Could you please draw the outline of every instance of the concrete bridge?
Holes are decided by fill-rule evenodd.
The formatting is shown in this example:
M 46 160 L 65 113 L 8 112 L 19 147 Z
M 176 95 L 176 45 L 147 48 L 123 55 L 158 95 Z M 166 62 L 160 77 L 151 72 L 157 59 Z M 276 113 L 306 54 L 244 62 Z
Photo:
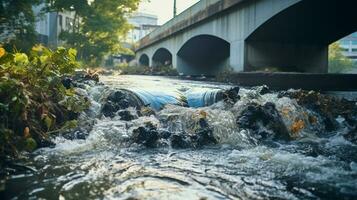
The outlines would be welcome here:
M 231 68 L 236 72 L 245 72 L 261 70 L 267 68 L 276 68 L 281 71 L 292 72 L 326 73 L 328 69 L 328 45 L 357 30 L 357 1 L 353 0 L 202 0 L 141 40 L 136 53 L 137 59 L 141 65 L 155 66 L 171 64 L 180 72 L 191 75 L 204 74 L 215 74 L 220 71 Z

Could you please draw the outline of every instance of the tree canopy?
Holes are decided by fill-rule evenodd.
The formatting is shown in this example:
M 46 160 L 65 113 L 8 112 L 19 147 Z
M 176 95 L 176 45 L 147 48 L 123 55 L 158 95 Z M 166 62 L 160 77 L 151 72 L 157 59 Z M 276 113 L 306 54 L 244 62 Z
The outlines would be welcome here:
M 36 35 L 34 27 L 35 21 L 35 16 L 32 7 L 39 4 L 42 0 L 0 0 L 0 43 L 4 44 L 5 48 L 10 51 L 14 49 L 25 51 L 29 51 L 33 45 L 36 41 Z
M 73 24 L 73 29 L 61 33 L 60 37 L 70 46 L 77 49 L 80 59 L 87 61 L 89 64 L 94 65 L 98 64 L 104 56 L 110 53 L 113 54 L 122 52 L 127 50 L 121 47 L 121 42 L 125 37 L 131 26 L 128 24 L 126 19 L 127 15 L 136 10 L 140 1 L 141 0 L 93 0 L 89 1 L 85 0 L 48 0 L 49 5 L 48 9 L 52 11 L 71 11 L 75 13 L 75 18 Z
M 353 63 L 352 60 L 346 57 L 342 54 L 342 50 L 339 43 L 337 41 L 329 46 L 329 72 L 332 73 L 341 73 L 345 72 L 349 70 L 353 67 Z
M 17 50 L 28 52 L 36 42 L 36 36 L 35 27 L 36 17 L 32 7 L 45 2 L 43 12 L 62 12 L 66 11 L 75 12 L 71 30 L 63 31 L 60 35 L 60 39 L 65 41 L 66 46 L 77 49 L 79 58 L 84 61 L 92 65 L 99 64 L 105 55 L 120 53 L 129 51 L 121 46 L 121 44 L 131 26 L 127 22 L 127 16 L 137 9 L 140 0 L 25 0 L 0 0 L 0 44 L 3 44 L 8 51 Z

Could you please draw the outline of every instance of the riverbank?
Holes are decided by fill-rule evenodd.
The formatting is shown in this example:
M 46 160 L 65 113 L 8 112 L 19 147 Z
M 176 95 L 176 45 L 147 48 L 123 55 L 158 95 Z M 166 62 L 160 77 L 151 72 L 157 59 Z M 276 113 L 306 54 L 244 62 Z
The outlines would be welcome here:
M 16 164 L 16 160 L 40 148 L 53 147 L 57 144 L 53 143 L 53 138 L 66 131 L 78 126 L 78 118 L 81 112 L 82 112 L 90 107 L 90 103 L 85 95 L 81 94 L 77 89 L 87 81 L 91 80 L 98 81 L 98 76 L 83 72 L 75 71 L 80 68 L 75 59 L 76 55 L 76 51 L 72 49 L 66 49 L 62 48 L 52 51 L 41 46 L 34 47 L 29 55 L 22 53 L 7 53 L 3 50 L 0 56 L 0 168 L 0 192 L 4 189 L 5 179 L 8 175 L 30 169 L 23 165 Z

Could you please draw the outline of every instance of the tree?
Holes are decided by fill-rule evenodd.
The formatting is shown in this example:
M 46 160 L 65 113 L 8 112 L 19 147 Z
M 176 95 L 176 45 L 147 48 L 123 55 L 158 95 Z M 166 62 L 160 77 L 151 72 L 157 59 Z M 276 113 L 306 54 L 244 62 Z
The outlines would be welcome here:
M 332 73 L 341 73 L 345 72 L 349 70 L 353 67 L 353 63 L 352 60 L 346 57 L 342 54 L 342 51 L 339 43 L 337 41 L 329 46 L 329 72 Z
M 60 38 L 65 41 L 69 46 L 77 49 L 78 51 L 79 58 L 85 61 L 90 65 L 98 65 L 102 60 L 105 55 L 119 53 L 126 50 L 121 46 L 121 42 L 125 37 L 131 26 L 128 24 L 126 19 L 127 15 L 136 10 L 140 0 L 89 0 L 91 1 L 83 0 L 48 0 L 50 6 L 48 10 L 57 11 L 71 11 L 75 12 L 75 16 L 73 29 L 61 33 Z
M 0 41 L 8 51 L 15 49 L 27 52 L 29 51 L 36 41 L 36 35 L 34 27 L 35 21 L 35 15 L 33 11 L 32 7 L 39 4 L 41 0 L 0 0 Z

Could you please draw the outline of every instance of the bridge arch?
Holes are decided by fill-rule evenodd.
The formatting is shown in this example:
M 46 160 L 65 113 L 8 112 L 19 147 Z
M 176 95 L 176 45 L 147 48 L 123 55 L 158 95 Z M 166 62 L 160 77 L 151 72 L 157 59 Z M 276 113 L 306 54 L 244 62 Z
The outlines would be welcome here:
M 144 66 L 149 66 L 150 64 L 150 60 L 148 55 L 146 54 L 142 54 L 139 58 L 139 65 Z
M 357 1 L 341 0 L 300 0 L 275 15 L 270 17 L 261 25 L 254 30 L 245 40 L 245 71 L 252 71 L 262 69 L 266 67 L 273 67 L 283 71 L 314 72 L 327 72 L 328 60 L 328 45 L 356 31 L 357 29 L 357 13 L 355 9 L 357 6 Z
M 152 65 L 153 67 L 160 66 L 168 66 L 172 65 L 172 55 L 170 51 L 168 49 L 164 48 L 158 48 L 160 49 L 156 50 L 152 58 Z
M 204 35 L 198 35 L 191 38 L 184 43 L 182 47 L 178 50 L 177 55 L 177 67 L 179 72 L 184 74 L 197 75 L 202 75 L 200 74 L 209 75 L 214 75 L 218 72 L 222 70 L 227 66 L 229 62 L 230 52 L 230 43 L 223 39 L 216 36 L 202 34 Z

